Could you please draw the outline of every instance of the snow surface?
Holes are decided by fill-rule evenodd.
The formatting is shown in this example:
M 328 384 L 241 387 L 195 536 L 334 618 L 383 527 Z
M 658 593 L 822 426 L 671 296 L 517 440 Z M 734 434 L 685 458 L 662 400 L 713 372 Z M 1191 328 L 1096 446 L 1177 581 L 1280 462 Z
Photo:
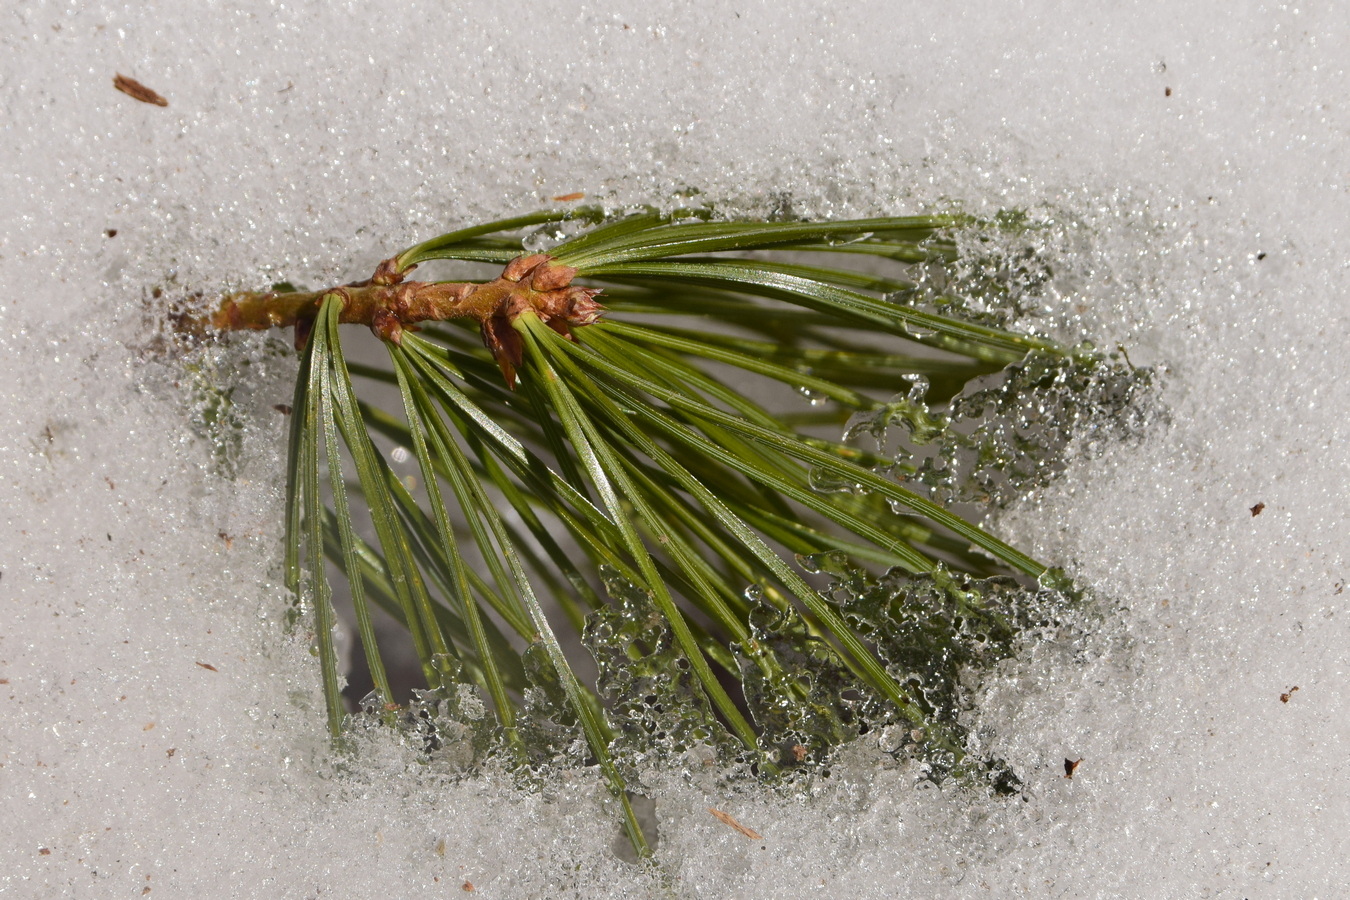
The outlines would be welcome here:
M 923 3 L 775 4 L 273 3 L 9 3 L 0 14 L 0 896 L 455 897 L 546 897 L 1338 897 L 1350 882 L 1350 688 L 1350 540 L 1346 249 L 1350 216 L 1350 13 L 1340 4 L 980 4 L 948 11 Z M 227 480 L 189 424 L 191 386 L 154 353 L 149 292 L 257 287 L 283 277 L 309 286 L 363 276 L 384 253 L 463 222 L 535 208 L 574 190 L 609 204 L 665 199 L 688 187 L 731 210 L 834 216 L 906 212 L 951 198 L 978 212 L 1020 204 L 1065 221 L 1060 315 L 1105 347 L 1121 341 L 1135 362 L 1160 363 L 1171 421 L 1130 445 L 1103 445 L 998 524 L 1014 542 L 1069 569 L 1117 606 L 1078 647 L 1041 646 L 986 689 L 982 724 L 1029 784 L 1026 800 L 990 801 L 912 786 L 912 771 L 859 744 L 808 799 L 747 787 L 733 793 L 672 773 L 656 800 L 662 873 L 643 873 L 613 856 L 616 830 L 592 775 L 565 772 L 543 793 L 520 792 L 499 776 L 443 783 L 392 742 L 371 741 L 353 770 L 328 759 L 314 662 L 283 635 L 278 577 L 282 416 L 294 363 L 258 352 L 235 398 L 248 416 L 236 478 Z M 138 103 L 111 87 L 119 71 L 166 95 L 168 108 Z M 753 842 L 712 818 L 713 805 L 764 835 Z M 1063 758 L 1084 759 L 1072 781 L 1063 778 Z

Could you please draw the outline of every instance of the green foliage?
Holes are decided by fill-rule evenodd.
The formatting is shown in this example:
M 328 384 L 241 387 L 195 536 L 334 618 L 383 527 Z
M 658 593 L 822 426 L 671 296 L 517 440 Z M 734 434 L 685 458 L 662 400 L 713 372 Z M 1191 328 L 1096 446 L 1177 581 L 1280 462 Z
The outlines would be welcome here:
M 375 683 L 372 715 L 398 718 L 369 615 L 374 603 L 407 625 L 428 686 L 410 717 L 433 747 L 457 746 L 465 758 L 481 759 L 484 729 L 445 732 L 473 684 L 495 717 L 498 751 L 528 767 L 563 755 L 596 763 L 623 808 L 630 838 L 641 854 L 647 847 L 625 798 L 647 765 L 672 762 L 745 763 L 766 776 L 826 758 L 831 749 L 864 730 L 901 725 L 934 779 L 965 772 L 1007 791 L 1016 781 L 996 760 L 968 759 L 960 698 L 963 673 L 1012 654 L 1055 573 L 943 505 L 951 500 L 1017 490 L 1044 477 L 1070 431 L 1094 410 L 1128 403 L 1136 376 L 1090 352 L 1004 329 L 1007 321 L 968 309 L 951 290 L 964 263 L 954 236 L 963 229 L 1026 228 L 1016 217 L 990 223 L 943 215 L 823 222 L 718 222 L 702 209 L 609 218 L 584 210 L 519 217 L 441 236 L 394 257 L 399 272 L 434 259 L 505 263 L 558 237 L 548 256 L 603 292 L 606 318 L 563 335 L 528 308 L 513 319 L 522 357 L 518 384 L 504 384 L 494 356 L 460 323 L 444 323 L 388 341 L 389 368 L 348 365 L 339 331 L 340 293 L 326 294 L 301 361 L 290 444 L 288 582 L 312 609 L 331 730 L 338 737 L 343 719 L 326 559 L 347 577 L 356 609 L 358 636 Z M 422 474 L 416 495 L 396 476 L 372 434 L 410 449 Z M 595 686 L 578 678 L 558 630 L 581 634 L 600 670 Z M 364 402 L 351 377 L 396 387 L 403 406 L 396 415 Z M 1001 276 L 996 265 L 978 270 L 980 297 L 998 294 Z M 872 434 L 874 451 L 837 437 L 848 424 L 848 435 Z M 1001 383 L 969 390 L 971 381 L 1001 372 Z

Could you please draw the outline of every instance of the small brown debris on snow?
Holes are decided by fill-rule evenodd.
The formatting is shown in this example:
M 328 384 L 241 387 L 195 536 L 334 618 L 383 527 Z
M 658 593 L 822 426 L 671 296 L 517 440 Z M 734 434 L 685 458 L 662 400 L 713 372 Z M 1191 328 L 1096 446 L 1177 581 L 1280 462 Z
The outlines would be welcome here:
M 573 192 L 553 197 L 552 200 L 556 202 L 569 202 L 579 200 L 585 197 L 585 192 Z
M 1288 691 L 1280 694 L 1280 701 L 1287 704 L 1290 700 L 1294 692 L 1298 691 L 1299 687 L 1296 685 L 1291 687 Z
M 466 880 L 461 887 L 464 892 L 472 892 L 475 890 L 474 886 L 471 882 Z
M 43 847 L 38 849 L 39 855 L 50 855 L 52 851 L 48 848 Z
M 1080 758 L 1076 760 L 1065 758 L 1064 761 L 1064 765 L 1065 773 L 1064 778 L 1068 779 L 1072 779 L 1076 770 L 1083 760 Z
M 166 98 L 136 80 L 120 74 L 116 74 L 113 83 L 117 90 L 141 102 L 164 107 L 170 104 Z
M 1263 502 L 1259 502 L 1250 508 L 1250 512 L 1252 517 L 1258 516 L 1265 508 L 1265 504 Z
M 153 729 L 157 726 L 155 722 L 149 722 L 143 727 L 143 731 L 148 731 Z
M 166 751 L 166 755 L 168 758 L 172 758 L 176 752 L 176 748 L 170 748 Z
M 799 763 L 805 761 L 808 752 L 806 746 L 799 744 L 795 744 L 791 749 L 795 761 Z
M 729 826 L 748 838 L 754 840 L 763 840 L 763 837 L 751 829 L 744 826 L 729 814 L 715 808 L 708 808 L 708 810 L 713 816 L 723 823 Z
M 213 672 L 218 672 L 217 668 L 210 664 L 198 661 L 196 665 L 205 669 L 209 670 Z

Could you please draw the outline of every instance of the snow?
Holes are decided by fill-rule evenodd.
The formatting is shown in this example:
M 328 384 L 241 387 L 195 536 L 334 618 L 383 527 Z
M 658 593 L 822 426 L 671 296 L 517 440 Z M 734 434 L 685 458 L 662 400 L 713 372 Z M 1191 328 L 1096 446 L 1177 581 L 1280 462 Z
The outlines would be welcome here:
M 1350 476 L 1347 224 L 1350 220 L 1350 12 L 1285 4 L 986 4 L 948 11 L 901 1 L 823 10 L 810 3 L 548 5 L 509 2 L 289 4 L 20 3 L 0 12 L 0 794 L 0 896 L 401 896 L 468 891 L 487 897 L 1054 896 L 1335 897 L 1350 880 L 1350 735 L 1346 648 L 1350 643 Z M 976 212 L 1023 205 L 1061 220 L 1064 295 L 1048 314 L 1163 371 L 1161 397 L 1171 415 L 1140 440 L 1083 452 L 1059 481 L 1000 520 L 1002 535 L 1071 571 L 1106 601 L 1102 620 L 1073 646 L 1039 646 L 984 689 L 981 723 L 1028 783 L 1026 800 L 998 801 L 912 787 L 912 771 L 860 744 L 805 797 L 668 773 L 656 799 L 662 872 L 641 872 L 613 855 L 618 829 L 591 774 L 562 772 L 540 792 L 520 791 L 502 774 L 446 781 L 390 740 L 372 736 L 353 758 L 333 760 L 326 747 L 314 660 L 281 627 L 287 599 L 278 579 L 282 416 L 294 363 L 262 348 L 215 359 L 246 415 L 230 478 L 191 425 L 193 381 L 154 349 L 151 290 L 215 292 L 285 279 L 312 285 L 363 276 L 388 251 L 465 222 L 535 208 L 572 191 L 612 204 L 665 199 L 690 188 L 728 210 L 834 216 L 905 212 L 953 198 Z M 111 87 L 120 71 L 168 97 L 168 108 L 139 103 Z M 717 807 L 764 837 L 751 841 L 707 813 Z M 1069 781 L 1063 758 L 1084 760 Z

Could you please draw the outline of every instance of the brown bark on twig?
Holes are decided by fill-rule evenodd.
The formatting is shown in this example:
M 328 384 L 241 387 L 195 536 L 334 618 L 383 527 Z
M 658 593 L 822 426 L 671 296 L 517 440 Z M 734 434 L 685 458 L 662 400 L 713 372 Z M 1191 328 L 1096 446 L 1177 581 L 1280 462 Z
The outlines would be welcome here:
M 303 346 L 325 297 L 336 296 L 342 304 L 339 322 L 367 325 L 379 338 L 399 344 L 405 330 L 416 330 L 419 322 L 471 317 L 479 321 L 484 342 L 500 366 L 509 386 L 515 384 L 515 371 L 522 361 L 523 346 L 513 324 L 522 313 L 530 310 L 557 332 L 570 339 L 570 328 L 595 323 L 604 311 L 595 298 L 599 290 L 570 285 L 577 270 L 557 263 L 544 253 L 512 259 L 498 278 L 486 283 L 422 282 L 404 280 L 394 258 L 381 263 L 369 281 L 310 292 L 244 292 L 227 295 L 215 311 L 204 319 L 185 318 L 178 323 L 179 331 L 197 332 L 205 330 L 262 330 L 277 327 L 295 326 L 297 347 Z

